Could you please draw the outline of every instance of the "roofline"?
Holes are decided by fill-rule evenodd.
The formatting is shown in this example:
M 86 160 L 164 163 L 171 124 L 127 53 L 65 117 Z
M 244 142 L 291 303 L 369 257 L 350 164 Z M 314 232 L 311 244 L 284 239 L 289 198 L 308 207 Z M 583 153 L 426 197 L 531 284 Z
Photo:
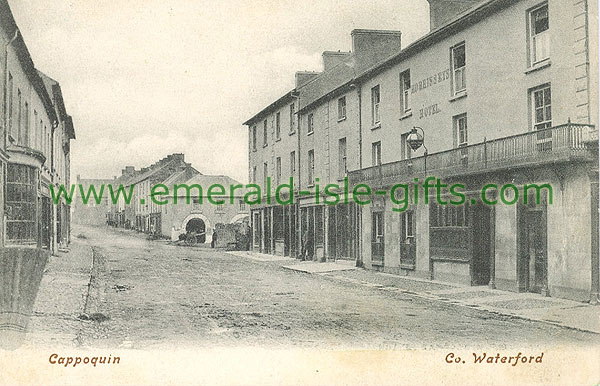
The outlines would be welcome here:
M 253 124 L 261 119 L 267 114 L 283 104 L 295 98 L 296 89 L 292 89 L 274 102 L 269 105 L 262 110 L 251 118 L 242 124 L 248 126 Z
M 302 113 L 320 104 L 325 100 L 335 96 L 354 84 L 359 83 L 388 68 L 396 64 L 400 61 L 418 53 L 423 49 L 480 21 L 480 18 L 488 12 L 492 13 L 522 0 L 488 0 L 472 8 L 467 12 L 459 15 L 445 24 L 430 32 L 415 41 L 403 49 L 357 75 L 347 82 L 321 96 L 308 104 L 297 112 Z
M 43 82 L 35 67 L 22 35 L 19 30 L 7 0 L 0 0 L 0 23 L 7 36 L 13 36 L 18 31 L 18 35 L 14 43 L 19 61 L 28 79 L 31 83 L 34 89 L 40 98 L 49 117 L 53 123 L 57 121 L 57 117 L 51 99 Z

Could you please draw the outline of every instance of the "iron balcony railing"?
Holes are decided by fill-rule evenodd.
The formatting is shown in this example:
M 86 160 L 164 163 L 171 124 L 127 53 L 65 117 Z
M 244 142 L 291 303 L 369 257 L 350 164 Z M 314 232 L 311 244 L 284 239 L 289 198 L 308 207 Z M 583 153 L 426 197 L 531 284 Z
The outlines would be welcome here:
M 593 161 L 593 155 L 589 145 L 598 141 L 598 133 L 593 125 L 577 124 L 569 123 L 542 130 L 538 130 L 493 140 L 418 157 L 384 164 L 359 170 L 349 172 L 349 184 L 354 185 L 361 183 L 367 183 L 373 188 L 386 186 L 409 181 L 416 177 L 433 176 L 439 178 L 459 176 L 555 162 L 584 161 Z

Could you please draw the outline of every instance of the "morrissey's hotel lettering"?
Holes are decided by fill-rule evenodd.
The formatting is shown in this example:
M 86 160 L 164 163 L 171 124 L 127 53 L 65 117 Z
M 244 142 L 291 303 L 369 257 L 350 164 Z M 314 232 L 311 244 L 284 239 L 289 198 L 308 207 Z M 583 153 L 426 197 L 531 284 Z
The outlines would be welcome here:
M 445 81 L 449 79 L 450 75 L 450 69 L 445 70 L 440 72 L 432 76 L 430 76 L 416 83 L 412 86 L 411 91 L 413 94 L 424 89 Z
M 468 195 L 465 205 L 413 204 L 399 214 L 387 197 L 375 197 L 370 205 L 327 205 L 315 202 L 314 196 L 299 196 L 291 206 L 265 205 L 251 208 L 252 250 L 320 261 L 346 259 L 368 269 L 402 275 L 584 301 L 598 302 L 599 287 L 598 226 L 598 97 L 592 86 L 598 83 L 598 62 L 586 59 L 597 56 L 596 18 L 587 18 L 588 3 L 574 0 L 457 1 L 429 0 L 431 31 L 406 46 L 399 31 L 352 30 L 352 52 L 328 51 L 323 53 L 324 72 L 297 72 L 295 87 L 247 120 L 249 147 L 249 181 L 264 185 L 267 177 L 282 181 L 294 176 L 300 190 L 339 182 L 347 175 L 350 185 L 367 184 L 374 190 L 385 190 L 398 183 L 414 184 L 415 178 L 434 175 L 447 183 L 464 182 L 466 192 L 474 192 L 489 184 L 513 184 L 519 204 L 488 207 L 475 195 Z M 547 184 L 553 189 L 541 192 L 538 204 L 523 187 L 527 184 Z M 423 138 L 423 145 L 414 151 L 407 141 L 414 127 Z

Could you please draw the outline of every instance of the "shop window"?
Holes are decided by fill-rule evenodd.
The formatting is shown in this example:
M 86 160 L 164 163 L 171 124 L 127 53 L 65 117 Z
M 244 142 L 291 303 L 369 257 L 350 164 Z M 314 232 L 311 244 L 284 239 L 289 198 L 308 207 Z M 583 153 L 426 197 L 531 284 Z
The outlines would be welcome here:
M 36 214 L 37 192 L 36 188 L 37 180 L 37 172 L 36 168 L 24 165 L 8 164 L 7 168 L 6 187 L 6 209 L 7 243 L 12 244 L 36 244 Z

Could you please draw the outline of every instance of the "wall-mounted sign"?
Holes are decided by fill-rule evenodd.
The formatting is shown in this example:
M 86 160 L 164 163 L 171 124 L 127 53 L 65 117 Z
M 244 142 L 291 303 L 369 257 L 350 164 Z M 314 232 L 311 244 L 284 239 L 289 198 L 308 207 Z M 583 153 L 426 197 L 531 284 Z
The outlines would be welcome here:
M 441 111 L 438 104 L 435 104 L 419 109 L 419 117 L 420 119 L 425 118 L 438 113 Z
M 413 94 L 426 88 L 437 84 L 449 79 L 450 75 L 450 69 L 445 70 L 433 75 L 413 84 L 411 90 Z

